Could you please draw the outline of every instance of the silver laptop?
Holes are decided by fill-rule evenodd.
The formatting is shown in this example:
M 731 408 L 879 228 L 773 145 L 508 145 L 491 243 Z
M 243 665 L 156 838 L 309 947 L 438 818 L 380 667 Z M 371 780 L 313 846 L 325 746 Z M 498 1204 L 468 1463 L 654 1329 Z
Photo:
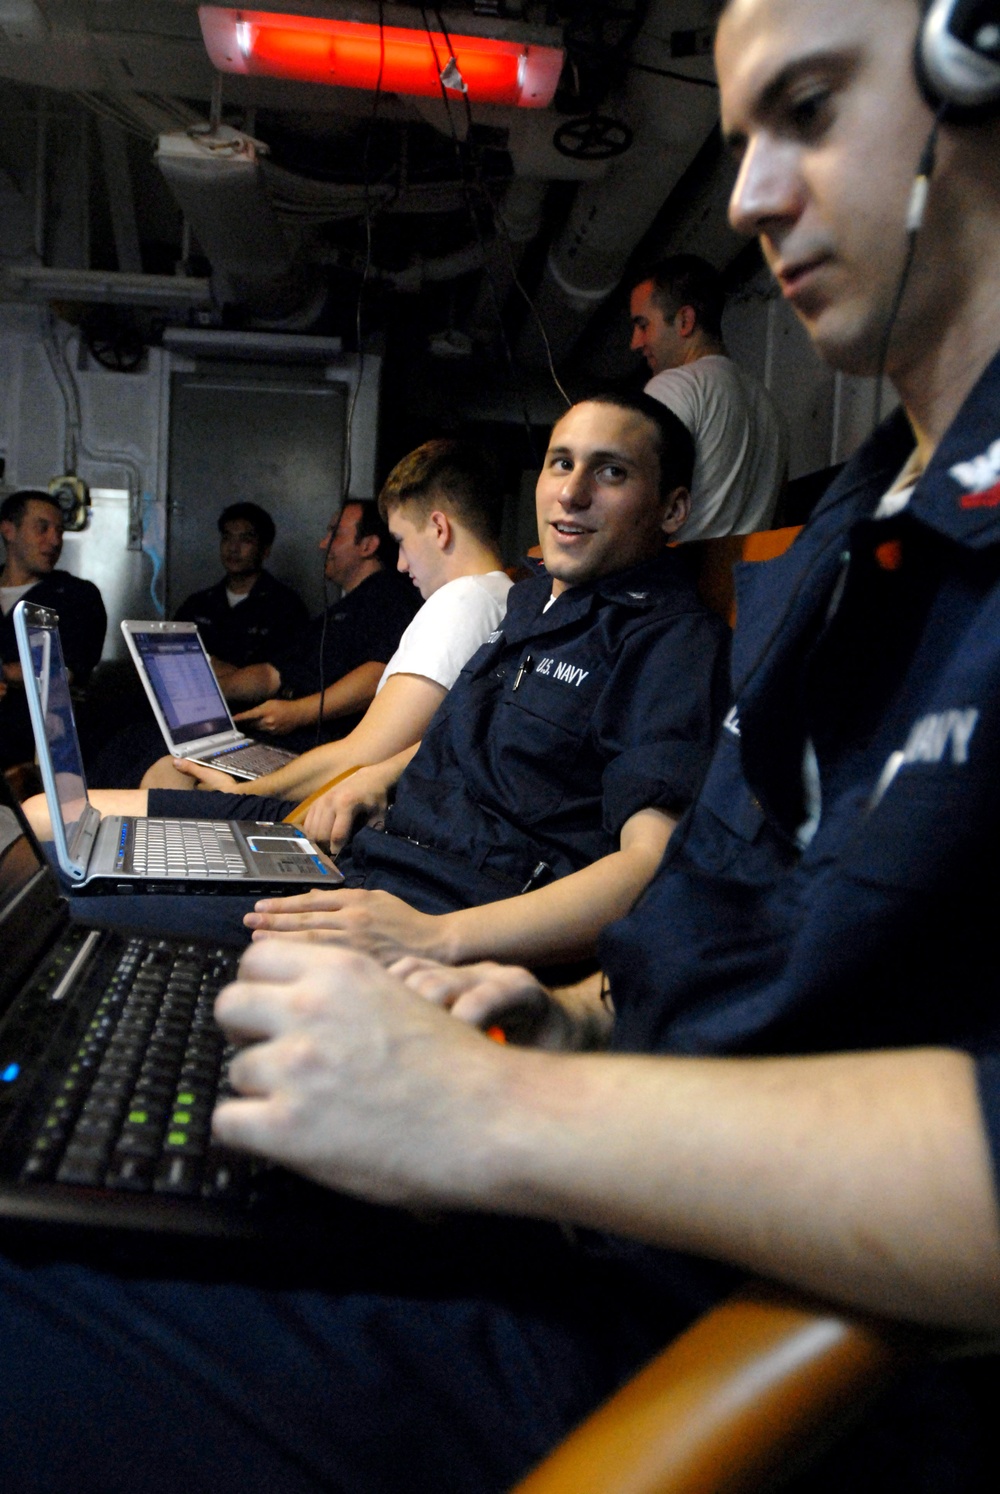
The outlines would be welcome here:
M 296 753 L 254 741 L 236 728 L 194 622 L 122 621 L 123 635 L 171 755 L 216 768 L 241 779 L 253 780 L 295 759 Z
M 266 822 L 103 816 L 89 801 L 56 613 L 23 600 L 15 606 L 14 621 L 30 714 L 59 866 L 74 888 L 97 892 L 169 891 L 288 892 L 314 885 L 335 887 L 344 879 L 333 864 L 296 826 Z

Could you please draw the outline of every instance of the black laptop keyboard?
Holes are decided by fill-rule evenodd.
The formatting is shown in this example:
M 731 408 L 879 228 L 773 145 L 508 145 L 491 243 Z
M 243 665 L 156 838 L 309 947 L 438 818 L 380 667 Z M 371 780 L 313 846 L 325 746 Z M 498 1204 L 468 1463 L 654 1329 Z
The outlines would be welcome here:
M 20 1173 L 24 1181 L 57 1182 L 168 1195 L 242 1201 L 256 1164 L 211 1143 L 210 1122 L 215 1100 L 226 1091 L 230 1050 L 212 1015 L 215 994 L 234 973 L 238 956 L 233 950 L 137 938 L 130 939 L 78 1043 L 60 1086 L 49 1097 Z

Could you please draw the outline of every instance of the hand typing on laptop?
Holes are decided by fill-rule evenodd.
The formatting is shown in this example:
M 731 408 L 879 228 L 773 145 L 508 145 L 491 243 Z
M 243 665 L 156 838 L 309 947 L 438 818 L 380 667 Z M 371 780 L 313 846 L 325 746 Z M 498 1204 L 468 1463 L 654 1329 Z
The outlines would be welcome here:
M 234 715 L 234 721 L 253 723 L 256 728 L 274 735 L 283 735 L 298 728 L 314 725 L 316 720 L 316 709 L 312 696 L 294 700 L 270 699 Z
M 250 780 L 236 779 L 222 770 L 181 758 L 172 758 L 172 766 L 176 771 L 194 780 L 196 787 L 229 793 L 259 793 L 259 780 Z
M 501 1123 L 516 1065 L 540 1056 L 485 1041 L 480 1034 L 417 998 L 397 979 L 359 953 L 271 941 L 246 952 L 237 982 L 225 988 L 216 1002 L 216 1018 L 232 1040 L 246 1045 L 230 1064 L 229 1079 L 242 1097 L 220 1103 L 213 1115 L 215 1140 L 278 1161 L 322 1183 L 386 1203 L 427 1202 L 455 1206 L 472 1206 L 488 1170 L 491 1122 Z

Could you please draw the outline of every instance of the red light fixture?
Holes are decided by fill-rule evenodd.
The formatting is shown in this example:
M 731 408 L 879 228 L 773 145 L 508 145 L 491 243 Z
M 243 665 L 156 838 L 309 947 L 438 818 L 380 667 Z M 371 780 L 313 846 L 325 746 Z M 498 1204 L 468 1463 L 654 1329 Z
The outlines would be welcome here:
M 211 61 L 219 71 L 375 90 L 381 69 L 381 88 L 386 92 L 439 98 L 443 84 L 448 92 L 467 95 L 470 102 L 544 108 L 552 101 L 565 56 L 560 48 L 517 41 L 453 34 L 401 27 L 264 12 L 204 5 L 198 11 L 203 38 Z

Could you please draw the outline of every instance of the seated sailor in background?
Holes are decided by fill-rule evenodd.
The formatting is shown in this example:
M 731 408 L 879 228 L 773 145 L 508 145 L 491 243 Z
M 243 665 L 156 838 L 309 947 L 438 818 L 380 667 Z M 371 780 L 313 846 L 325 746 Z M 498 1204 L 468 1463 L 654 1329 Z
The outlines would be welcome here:
M 231 504 L 218 515 L 219 557 L 225 575 L 219 582 L 186 598 L 176 611 L 175 619 L 196 623 L 208 655 L 235 668 L 267 661 L 288 646 L 309 622 L 306 608 L 295 589 L 276 579 L 264 566 L 277 534 L 272 516 L 256 503 L 245 501 Z
M 373 698 L 382 672 L 419 604 L 395 573 L 395 550 L 374 502 L 350 499 L 333 519 L 318 548 L 325 553 L 325 578 L 340 587 L 343 595 L 266 661 L 235 669 L 217 661 L 216 673 L 227 702 L 252 707 L 234 715 L 248 732 L 283 737 L 282 746 L 301 751 L 315 744 L 318 732 L 326 738 L 343 736 L 357 724 Z
M 27 489 L 11 493 L 0 506 L 0 534 L 4 542 L 5 556 L 0 578 L 0 676 L 9 689 L 0 698 L 0 768 L 34 759 L 34 741 L 23 688 L 12 614 L 15 603 L 23 597 L 60 613 L 64 654 L 74 685 L 83 686 L 101 657 L 108 620 L 99 589 L 93 583 L 56 568 L 63 549 L 63 520 L 58 502 L 44 490 Z

